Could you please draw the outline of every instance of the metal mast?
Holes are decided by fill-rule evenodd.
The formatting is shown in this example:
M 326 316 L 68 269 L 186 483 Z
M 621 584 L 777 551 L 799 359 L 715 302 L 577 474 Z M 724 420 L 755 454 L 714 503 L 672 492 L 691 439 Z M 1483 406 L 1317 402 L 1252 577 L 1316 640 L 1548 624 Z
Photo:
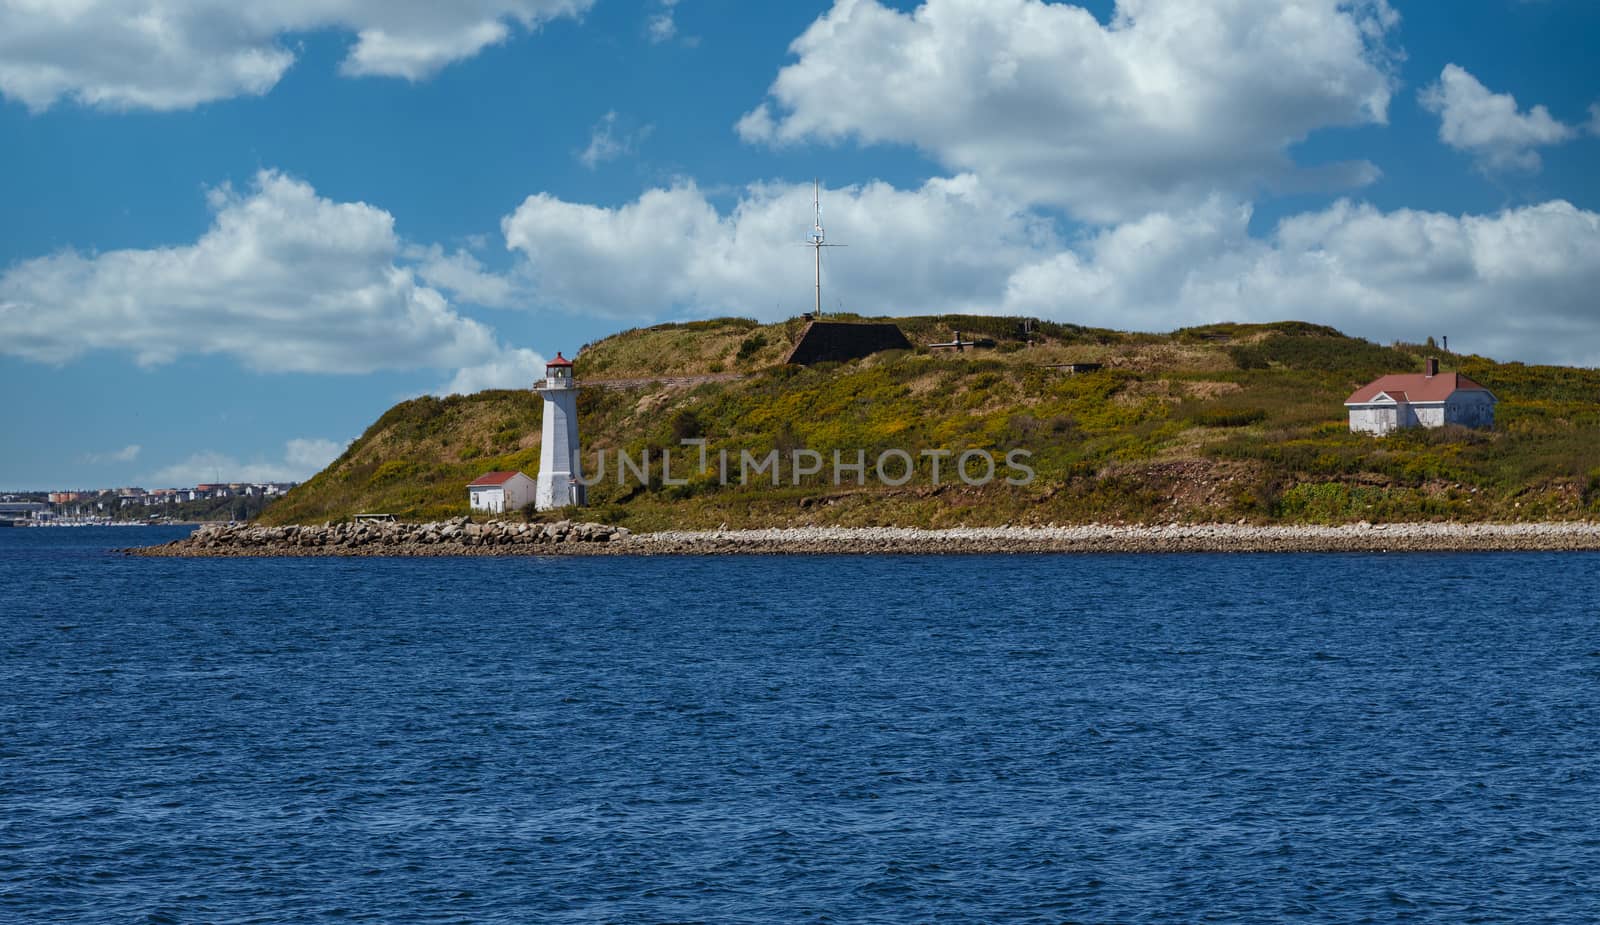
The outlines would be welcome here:
M 820 317 L 822 313 L 822 306 L 820 282 L 821 250 L 825 247 L 842 247 L 848 245 L 836 244 L 830 244 L 825 241 L 825 234 L 821 217 L 820 202 L 820 185 L 818 180 L 814 178 L 814 227 L 808 243 L 815 251 L 815 316 Z

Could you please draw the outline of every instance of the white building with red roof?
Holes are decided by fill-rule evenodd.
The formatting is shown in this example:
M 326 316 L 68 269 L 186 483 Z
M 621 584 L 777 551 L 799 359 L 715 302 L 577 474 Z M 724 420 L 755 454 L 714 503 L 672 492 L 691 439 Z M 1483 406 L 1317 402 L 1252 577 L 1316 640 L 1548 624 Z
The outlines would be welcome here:
M 1351 431 L 1382 435 L 1401 428 L 1421 426 L 1430 428 L 1453 424 L 1469 427 L 1492 427 L 1497 399 L 1487 388 L 1458 373 L 1439 373 L 1437 359 L 1428 359 L 1425 373 L 1385 375 L 1357 390 L 1346 400 Z
M 534 500 L 536 487 L 535 481 L 519 471 L 495 471 L 486 473 L 468 485 L 470 510 L 501 513 L 518 511 Z

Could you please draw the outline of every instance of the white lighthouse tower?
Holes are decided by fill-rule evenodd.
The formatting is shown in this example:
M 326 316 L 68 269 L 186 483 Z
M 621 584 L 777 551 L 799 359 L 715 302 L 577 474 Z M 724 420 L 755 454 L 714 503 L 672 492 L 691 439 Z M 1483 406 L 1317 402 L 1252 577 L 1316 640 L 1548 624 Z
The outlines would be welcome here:
M 534 387 L 544 397 L 541 451 L 535 498 L 535 509 L 544 510 L 586 503 L 584 488 L 578 481 L 581 476 L 579 457 L 580 448 L 576 402 L 578 389 L 573 377 L 573 364 L 558 352 L 557 357 L 548 362 L 544 379 L 537 381 Z

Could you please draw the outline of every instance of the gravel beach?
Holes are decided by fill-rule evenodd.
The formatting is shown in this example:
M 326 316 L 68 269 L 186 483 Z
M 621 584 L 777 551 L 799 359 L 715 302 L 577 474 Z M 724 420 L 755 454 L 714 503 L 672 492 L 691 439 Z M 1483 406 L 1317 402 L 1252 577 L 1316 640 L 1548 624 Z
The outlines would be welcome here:
M 680 555 L 763 554 L 993 554 L 1175 552 L 1538 551 L 1600 550 L 1600 522 L 1492 524 L 1428 523 L 1322 526 L 1259 526 L 1242 524 L 1018 526 L 936 529 L 885 527 L 805 527 L 743 530 L 679 531 L 633 534 L 623 528 L 572 522 L 544 525 L 496 523 L 475 525 L 463 518 L 435 524 L 332 525 L 297 527 L 206 526 L 190 537 L 164 545 L 126 550 L 131 555 L 170 557 L 306 556 Z

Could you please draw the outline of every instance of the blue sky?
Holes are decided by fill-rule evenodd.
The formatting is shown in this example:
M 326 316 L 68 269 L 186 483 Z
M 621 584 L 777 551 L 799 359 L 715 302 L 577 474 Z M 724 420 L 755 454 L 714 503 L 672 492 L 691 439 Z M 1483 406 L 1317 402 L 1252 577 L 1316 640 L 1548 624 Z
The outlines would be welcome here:
M 266 10 L 218 0 L 86 0 L 71 5 L 0 1 L 0 388 L 9 399 L 0 444 L 0 489 L 186 485 L 198 480 L 307 477 L 395 401 L 416 394 L 526 385 L 545 357 L 638 324 L 731 313 L 773 320 L 809 307 L 809 180 L 821 176 L 829 238 L 852 245 L 829 255 L 824 292 L 829 306 L 867 313 L 990 311 L 1149 331 L 1222 320 L 1309 319 L 1380 341 L 1449 335 L 1453 346 L 1509 360 L 1600 365 L 1600 66 L 1600 7 L 1585 0 L 1358 0 L 1134 0 L 1078 6 L 1023 0 L 755 4 L 709 0 L 479 0 L 402 5 L 381 0 L 287 0 Z

